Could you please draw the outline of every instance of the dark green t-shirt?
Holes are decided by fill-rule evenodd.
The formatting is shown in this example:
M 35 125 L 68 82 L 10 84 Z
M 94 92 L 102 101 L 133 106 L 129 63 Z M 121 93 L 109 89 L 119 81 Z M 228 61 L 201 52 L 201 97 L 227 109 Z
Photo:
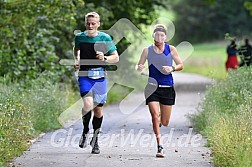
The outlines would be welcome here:
M 76 48 L 80 50 L 80 58 L 81 60 L 86 59 L 97 59 L 96 56 L 96 51 L 100 51 L 104 53 L 104 55 L 108 56 L 117 49 L 111 37 L 107 34 L 103 32 L 98 31 L 98 35 L 94 37 L 88 37 L 86 34 L 86 30 L 85 32 L 81 32 L 76 35 L 75 39 L 75 43 L 74 48 Z M 93 65 L 81 65 L 80 67 L 80 71 L 86 71 L 88 67 L 89 68 L 94 67 L 94 68 L 98 67 L 102 67 L 101 66 Z

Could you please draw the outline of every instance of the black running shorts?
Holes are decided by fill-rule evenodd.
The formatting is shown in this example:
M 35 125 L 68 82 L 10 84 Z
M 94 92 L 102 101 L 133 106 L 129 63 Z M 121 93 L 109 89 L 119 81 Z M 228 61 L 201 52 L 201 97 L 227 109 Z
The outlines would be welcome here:
M 176 94 L 173 86 L 169 87 L 158 87 L 153 85 L 147 84 L 146 88 L 145 86 L 145 92 L 146 104 L 147 106 L 149 102 L 155 101 L 159 102 L 164 105 L 173 105 L 175 104 L 175 100 Z

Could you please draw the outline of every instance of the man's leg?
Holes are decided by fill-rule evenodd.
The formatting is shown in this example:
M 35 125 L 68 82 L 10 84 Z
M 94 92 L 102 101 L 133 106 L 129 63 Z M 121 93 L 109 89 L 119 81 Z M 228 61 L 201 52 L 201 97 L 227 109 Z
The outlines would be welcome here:
M 94 131 L 93 137 L 90 143 L 90 144 L 92 147 L 92 151 L 91 153 L 95 154 L 99 154 L 100 152 L 98 142 L 98 137 L 101 127 L 103 119 L 103 106 L 106 101 L 106 94 L 101 95 L 97 94 L 94 94 L 94 102 L 95 106 L 93 110 L 94 110 L 94 114 L 92 123 Z
M 83 128 L 84 126 L 83 131 L 79 144 L 79 147 L 82 148 L 86 146 L 87 146 L 87 141 L 88 135 L 87 137 L 89 130 L 89 124 L 91 117 L 91 111 L 93 108 L 93 102 L 92 89 L 93 85 L 92 84 L 92 80 L 86 77 L 81 77 L 81 75 L 78 79 L 79 86 L 80 92 L 80 94 L 82 98 L 83 102 L 82 114 Z
M 91 144 L 92 148 L 92 152 L 91 153 L 95 154 L 99 154 L 100 152 L 98 142 L 98 135 L 100 131 L 103 119 L 103 105 L 105 104 L 107 96 L 107 82 L 105 78 L 104 80 L 100 82 L 96 82 L 93 88 L 94 106 L 94 115 L 92 123 L 94 131 L 94 134 L 90 144 Z
M 87 146 L 87 141 L 89 129 L 89 124 L 91 117 L 91 111 L 93 107 L 93 99 L 92 97 L 88 95 L 88 92 L 87 95 L 82 98 L 83 100 L 84 107 L 82 109 L 82 115 L 83 127 L 84 127 L 82 135 L 79 143 L 79 147 L 82 148 Z
M 98 134 L 100 130 L 103 118 L 103 107 L 98 105 L 98 107 L 97 105 L 94 109 L 94 115 L 92 123 L 94 131 L 94 134 Z
M 100 152 L 98 142 L 98 134 L 99 134 L 103 119 L 103 107 L 101 106 L 96 106 L 94 109 L 94 114 L 92 123 L 94 131 L 93 137 L 90 143 L 90 144 L 92 147 L 92 152 L 90 153 L 95 154 L 99 154 Z

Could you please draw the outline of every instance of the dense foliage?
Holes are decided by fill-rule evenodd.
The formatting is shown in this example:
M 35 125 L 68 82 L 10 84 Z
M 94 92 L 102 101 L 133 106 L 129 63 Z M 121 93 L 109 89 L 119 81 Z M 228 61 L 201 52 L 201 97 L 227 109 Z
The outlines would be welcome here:
M 116 3 L 109 1 L 94 1 L 73 0 L 69 1 L 65 0 L 36 0 L 32 1 L 16 0 L 9 0 L 5 1 L 0 1 L 0 11 L 1 15 L 0 22 L 0 33 L 1 37 L 0 48 L 0 65 L 1 67 L 0 76 L 9 75 L 11 78 L 23 81 L 29 79 L 37 78 L 40 73 L 44 71 L 50 71 L 56 74 L 54 76 L 71 76 L 72 67 L 59 66 L 59 60 L 63 58 L 72 59 L 72 51 L 74 35 L 74 30 L 85 30 L 83 19 L 85 14 L 91 11 L 95 11 L 101 14 L 101 29 L 109 29 L 119 18 L 126 18 L 132 21 L 135 25 L 142 24 L 150 24 L 152 20 L 156 17 L 154 6 L 160 3 L 153 1 L 123 1 Z M 121 51 L 125 50 L 125 42 L 118 45 L 119 50 Z M 148 8 L 145 7 L 147 4 Z
M 176 34 L 177 40 L 188 40 L 192 42 L 197 42 L 214 40 L 219 39 L 224 39 L 225 34 L 228 33 L 233 36 L 240 37 L 247 35 L 251 35 L 250 31 L 252 27 L 252 23 L 249 21 L 252 17 L 247 9 L 251 9 L 251 2 L 246 2 L 246 0 L 204 0 L 206 1 L 198 0 L 191 1 L 183 0 L 179 0 L 173 7 L 174 11 L 176 14 L 176 19 L 175 23 L 176 27 Z
M 252 93 L 251 89 L 252 85 L 251 83 L 252 77 L 252 68 L 247 67 L 243 67 L 235 71 L 231 71 L 226 79 L 214 85 L 208 90 L 200 113 L 196 116 L 192 117 L 192 119 L 196 127 L 207 137 L 209 145 L 213 154 L 213 159 L 214 163 L 218 166 L 225 166 L 232 167 L 241 166 L 248 167 L 252 165 L 252 159 L 251 161 L 252 151 L 252 103 Z

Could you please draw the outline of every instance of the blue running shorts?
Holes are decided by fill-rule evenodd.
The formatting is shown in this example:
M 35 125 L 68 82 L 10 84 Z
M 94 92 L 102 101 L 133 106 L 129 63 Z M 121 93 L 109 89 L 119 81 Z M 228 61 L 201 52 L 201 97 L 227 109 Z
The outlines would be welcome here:
M 89 78 L 86 76 L 79 76 L 78 79 L 80 93 L 81 97 L 88 96 L 92 96 L 94 101 L 94 103 L 98 104 L 101 106 L 106 103 L 107 95 L 107 80 L 106 78 L 94 79 Z

